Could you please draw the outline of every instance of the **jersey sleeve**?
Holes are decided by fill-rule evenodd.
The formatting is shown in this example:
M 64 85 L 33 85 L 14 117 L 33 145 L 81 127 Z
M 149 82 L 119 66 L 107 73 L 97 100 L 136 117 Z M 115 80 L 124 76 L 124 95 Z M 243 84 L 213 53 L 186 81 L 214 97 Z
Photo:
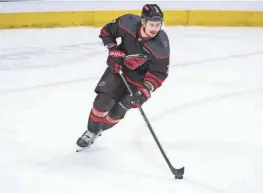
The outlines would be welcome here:
M 105 46 L 112 43 L 117 44 L 116 40 L 118 37 L 122 37 L 121 30 L 119 23 L 120 17 L 119 17 L 104 25 L 100 31 L 99 37 L 101 38 L 104 45 Z
M 170 60 L 169 55 L 168 57 L 161 59 L 157 59 L 153 61 L 149 64 L 149 69 L 147 73 L 145 75 L 144 81 L 150 83 L 153 88 L 152 90 L 154 91 L 161 86 L 162 86 L 162 84 L 166 79 L 168 77 L 169 71 L 169 62 Z
M 169 72 L 170 58 L 170 48 L 169 39 L 167 35 L 164 31 L 161 31 L 159 36 L 156 39 L 154 43 L 152 43 L 147 46 L 146 47 L 151 50 L 151 51 L 152 53 L 152 57 L 149 62 L 149 66 L 148 70 L 145 75 L 144 80 L 144 81 L 152 86 L 151 90 L 154 91 L 158 88 L 162 86 L 163 82 L 165 81 L 168 76 Z M 151 49 L 150 49 L 150 45 L 151 45 Z

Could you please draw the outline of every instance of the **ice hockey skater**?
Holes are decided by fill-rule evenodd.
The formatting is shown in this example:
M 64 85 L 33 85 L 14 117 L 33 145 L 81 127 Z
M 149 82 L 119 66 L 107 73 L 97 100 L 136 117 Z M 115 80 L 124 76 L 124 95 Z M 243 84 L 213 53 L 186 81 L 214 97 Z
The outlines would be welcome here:
M 104 131 L 109 129 L 116 125 L 125 115 L 130 109 L 137 108 L 142 105 L 151 98 L 151 93 L 161 87 L 168 75 L 170 56 L 170 49 L 168 36 L 162 28 L 164 19 L 163 13 L 159 6 L 155 4 L 145 4 L 142 9 L 141 15 L 127 14 L 121 16 L 103 26 L 100 31 L 99 37 L 102 41 L 104 45 L 108 50 L 108 55 L 106 61 L 106 69 L 95 88 L 96 97 L 95 97 L 92 108 L 89 115 L 87 129 L 77 141 L 77 145 L 81 148 L 89 148 L 100 134 Z M 119 73 L 120 69 L 135 94 L 131 96 L 124 82 Z M 121 43 L 118 45 L 116 38 L 121 38 Z

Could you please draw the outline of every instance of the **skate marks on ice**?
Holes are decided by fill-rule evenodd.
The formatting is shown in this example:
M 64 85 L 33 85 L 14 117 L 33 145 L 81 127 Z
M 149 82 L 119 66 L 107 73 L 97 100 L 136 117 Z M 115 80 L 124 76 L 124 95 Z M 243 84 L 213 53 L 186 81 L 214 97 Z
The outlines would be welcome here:
M 9 175 L 10 176 L 10 180 L 13 184 L 12 188 L 4 186 L 0 187 L 1 192 L 11 192 L 20 193 L 31 192 L 37 190 L 41 193 L 48 192 L 56 192 L 57 189 L 60 192 L 83 192 L 86 186 L 90 184 L 89 190 L 92 192 L 107 192 L 106 188 L 112 188 L 117 191 L 126 190 L 127 187 L 131 188 L 136 184 L 135 189 L 138 191 L 141 187 L 139 182 L 150 183 L 159 181 L 163 179 L 157 175 L 151 175 L 151 173 L 143 170 L 147 169 L 139 160 L 137 161 L 138 154 L 129 143 L 117 143 L 116 145 L 110 146 L 106 143 L 102 143 L 95 144 L 88 152 L 82 153 L 75 153 L 73 147 L 69 147 L 58 148 L 62 146 L 47 149 L 41 145 L 34 147 L 26 143 L 17 143 L 6 150 L 12 158 L 12 161 L 0 162 L 2 167 L 8 166 L 6 170 L 1 170 L 1 175 L 5 176 L 5 181 Z M 98 182 L 103 182 L 103 186 L 98 187 L 90 185 L 97 184 L 101 184 Z M 119 186 L 122 184 L 126 184 L 126 187 Z M 16 187 L 19 187 L 19 191 L 15 191 Z M 12 140 L 6 142 L 13 144 Z M 171 183 L 171 181 L 167 179 L 167 183 Z M 127 156 L 124 160 L 125 151 Z M 20 151 L 16 152 L 18 148 Z
M 263 161 L 263 157 L 261 152 L 263 152 L 263 147 L 241 143 L 230 143 L 219 141 L 195 142 L 191 141 L 177 142 L 166 142 L 163 139 L 163 147 L 165 148 L 166 152 L 174 165 L 179 167 L 182 162 L 186 168 L 183 182 L 187 187 L 187 184 L 197 187 L 206 192 L 221 193 L 245 193 L 250 192 L 257 193 L 261 193 L 263 189 L 260 182 L 263 177 L 263 169 L 262 165 Z M 145 161 L 154 160 L 149 162 L 152 167 L 154 172 L 164 174 L 169 178 L 169 170 L 157 149 L 155 142 L 142 142 L 146 138 L 140 139 L 136 142 L 135 141 L 138 151 L 144 156 Z M 143 136 L 151 135 L 145 131 Z M 164 176 L 163 180 L 167 179 Z M 158 133 L 163 132 L 159 130 Z
M 90 77 L 86 78 L 83 78 L 71 80 L 65 81 L 56 82 L 47 84 L 39 84 L 34 86 L 30 86 L 19 88 L 10 89 L 0 90 L 0 96 L 1 98 L 1 94 L 8 94 L 20 92 L 25 91 L 29 91 L 39 89 L 49 88 L 52 87 L 63 86 L 69 84 L 80 83 L 93 80 L 97 80 L 97 77 Z
M 1 49 L 0 57 L 1 59 L 0 70 L 24 70 L 40 68 L 53 67 L 63 66 L 70 65 L 77 65 L 76 61 L 80 62 L 83 61 L 87 61 L 87 55 L 89 60 L 94 56 L 101 54 L 105 49 L 101 44 L 101 42 L 97 42 L 91 43 L 84 43 L 65 45 L 50 47 L 28 47 L 21 49 L 10 48 L 8 49 Z
M 30 64 L 30 58 L 24 57 L 24 62 L 20 60 L 12 60 L 12 58 L 17 56 L 9 53 L 9 49 L 4 50 L 8 54 L 3 54 L 7 59 L 7 64 L 3 66 L 0 65 L 0 70 L 23 70 L 40 68 L 51 67 L 56 67 L 68 65 L 76 65 L 76 59 L 77 57 L 79 62 L 80 60 L 84 61 L 88 59 L 86 57 L 87 53 L 91 53 L 91 55 L 102 54 L 100 53 L 106 50 L 102 47 L 102 49 L 99 41 L 98 43 L 87 43 L 70 45 L 66 46 L 62 46 L 54 48 L 53 49 L 64 52 L 64 54 L 70 54 L 71 58 L 70 61 L 67 57 L 66 63 L 60 60 L 65 56 L 59 58 L 60 61 L 55 63 L 45 63 L 43 64 L 39 63 L 39 54 L 47 52 L 52 59 L 51 62 L 55 59 L 51 57 L 53 53 L 45 48 L 38 48 L 40 49 L 32 48 L 28 49 L 32 51 L 27 51 L 20 53 L 27 55 L 27 52 L 32 54 L 32 57 L 37 57 L 34 59 L 38 59 L 37 63 L 35 62 Z M 77 79 L 61 82 L 57 82 L 49 84 L 43 84 L 29 87 L 14 89 L 0 90 L 0 94 L 4 94 L 29 90 L 32 90 L 41 88 L 57 86 L 61 86 L 67 84 L 96 80 L 100 77 L 95 76 L 91 77 Z M 181 67 L 185 67 L 205 63 L 213 62 L 221 60 L 228 60 L 233 58 L 237 58 L 246 57 L 263 54 L 263 51 L 254 52 L 241 54 L 232 55 L 218 58 L 210 58 L 205 60 L 188 62 L 175 64 L 171 64 L 171 66 L 176 68 Z M 79 53 L 79 57 L 75 55 L 73 57 L 71 51 L 76 49 L 80 49 L 82 52 L 85 48 L 88 52 Z M 16 64 L 10 65 L 8 62 L 19 62 Z M 19 48 L 17 52 L 22 52 Z M 96 45 L 100 45 L 97 48 Z M 46 59 L 43 61 L 47 61 Z M 96 48 L 95 50 L 94 45 Z M 4 64 L 4 62 L 1 63 Z
M 180 136 L 187 134 L 181 130 L 184 129 L 176 126 L 167 130 L 167 127 L 161 127 L 163 121 L 168 120 L 175 120 L 180 111 L 186 112 L 187 108 L 191 108 L 203 105 L 206 103 L 212 103 L 225 100 L 234 99 L 237 97 L 260 96 L 263 92 L 263 88 L 239 91 L 207 97 L 193 101 L 187 102 L 183 104 L 179 104 L 160 112 L 156 116 L 152 116 L 150 119 L 157 134 L 161 138 L 160 140 L 163 144 L 165 150 L 171 158 L 171 162 L 175 165 L 184 164 L 186 168 L 186 172 L 184 181 L 212 192 L 221 193 L 240 193 L 253 192 L 260 193 L 263 189 L 260 185 L 258 179 L 262 179 L 263 175 L 263 167 L 260 167 L 260 164 L 263 159 L 263 147 L 259 145 L 242 143 L 243 142 L 230 142 L 224 141 L 224 137 L 223 135 L 217 140 L 206 138 L 202 141 L 189 140 L 180 139 Z M 165 164 L 160 155 L 160 159 L 156 159 L 159 153 L 156 145 L 150 135 L 150 133 L 142 123 L 135 136 L 135 144 L 138 150 L 145 156 L 145 160 L 156 160 L 150 163 L 161 171 L 165 170 Z M 168 132 L 170 136 L 175 134 L 175 139 L 166 141 L 167 136 L 163 134 Z M 222 128 L 222 133 L 228 133 L 226 128 Z M 174 118 L 169 119 L 168 115 L 174 115 Z M 247 128 L 247 132 L 248 134 L 251 128 Z M 202 128 L 200 132 L 205 132 Z M 171 133 L 171 129 L 175 130 Z M 221 137 L 223 141 L 219 141 Z M 206 161 L 210 159 L 210 163 Z M 199 130 L 198 125 L 196 130 Z M 217 109 L 215 104 L 215 110 Z M 209 128 L 212 130 L 215 128 Z
M 2 62 L 0 66 L 0 73 L 3 73 L 3 80 L 7 79 L 12 76 L 21 78 L 22 85 L 16 84 L 9 86 L 3 85 L 3 87 L 0 91 L 0 96 L 3 94 L 13 93 L 32 90 L 65 85 L 69 84 L 80 83 L 92 80 L 97 80 L 96 72 L 99 71 L 99 67 L 93 70 L 94 77 L 85 75 L 85 71 L 90 71 L 90 65 L 94 63 L 90 61 L 96 60 L 107 50 L 98 42 L 90 43 L 83 43 L 66 45 L 56 46 L 38 47 L 14 48 L 2 49 L 4 53 L 0 53 L 1 60 Z M 32 78 L 36 79 L 36 75 L 38 81 L 25 83 L 27 82 L 23 81 Z M 60 75 L 64 74 L 64 78 Z M 51 78 L 47 79 L 48 75 Z M 27 77 L 26 79 L 22 77 Z
M 146 167 L 144 163 L 140 162 L 137 152 L 133 150 L 133 147 L 129 145 L 124 145 L 121 148 L 116 146 L 111 148 L 104 146 L 99 145 L 95 145 L 87 151 L 83 152 L 76 153 L 74 150 L 70 153 L 66 153 L 44 152 L 46 156 L 39 152 L 40 153 L 33 152 L 32 155 L 34 155 L 31 160 L 29 157 L 27 158 L 30 163 L 30 170 L 35 174 L 33 175 L 48 173 L 52 173 L 52 175 L 59 175 L 63 176 L 68 179 L 73 178 L 73 177 L 78 179 L 80 177 L 87 181 L 91 181 L 91 178 L 100 178 L 101 180 L 104 178 L 108 178 L 108 181 L 111 178 L 125 178 L 127 177 L 131 179 L 150 180 L 159 181 L 161 180 L 169 182 L 170 181 L 174 181 L 173 178 L 165 177 L 161 175 L 155 174 L 151 171 L 151 167 Z M 122 158 L 128 150 L 129 151 L 129 155 L 126 154 L 127 158 Z
M 237 91 L 223 94 L 219 94 L 214 96 L 211 96 L 203 98 L 189 102 L 175 106 L 174 106 L 169 109 L 164 110 L 166 111 L 160 112 L 159 111 L 158 115 L 151 117 L 151 120 L 155 121 L 159 121 L 167 115 L 174 113 L 178 111 L 183 110 L 187 108 L 191 108 L 197 106 L 202 105 L 206 103 L 210 103 L 222 100 L 230 99 L 231 98 L 238 97 L 244 95 L 249 95 L 263 93 L 263 88 L 258 88 L 254 89 L 240 91 Z
M 171 67 L 184 67 L 198 64 L 207 63 L 216 62 L 223 60 L 226 60 L 238 58 L 251 57 L 249 56 L 261 55 L 263 54 L 263 50 L 261 50 L 261 51 L 245 53 L 236 54 L 232 55 L 213 58 L 208 58 L 203 60 L 186 62 L 180 63 L 176 65 L 171 65 Z M 216 64 L 218 63 L 214 63 Z
M 20 62 L 20 61 L 21 60 L 15 61 L 19 63 L 9 66 L 11 65 L 5 66 L 0 66 L 0 71 L 3 70 L 23 70 L 50 67 L 52 67 L 70 65 L 76 65 L 76 60 L 77 56 L 71 56 L 70 60 L 67 59 L 65 63 L 61 61 L 55 63 L 51 63 L 47 64 L 46 62 L 43 64 L 39 64 L 39 62 L 30 65 L 30 62 L 27 61 L 22 64 Z M 76 79 L 62 82 L 57 82 L 49 84 L 43 84 L 34 86 L 15 89 L 1 90 L 0 89 L 0 94 L 5 94 L 24 91 L 37 89 L 42 88 L 58 86 L 62 86 L 66 84 L 69 84 L 81 82 L 97 80 L 99 77 L 97 76 L 93 76 L 95 77 L 91 77 Z M 185 67 L 204 63 L 208 63 L 213 61 L 226 60 L 234 58 L 246 57 L 250 56 L 259 55 L 263 54 L 262 50 L 257 52 L 249 53 L 233 55 L 228 56 L 219 58 L 212 58 L 204 60 L 198 61 L 188 62 L 175 64 L 171 64 L 171 67 L 175 67 L 176 68 L 181 67 Z M 100 43 L 95 43 L 93 44 L 89 43 L 87 43 L 82 44 L 78 44 L 74 45 L 66 46 L 65 53 L 69 52 L 68 51 L 67 48 L 69 48 L 69 50 L 74 49 L 79 46 L 82 52 L 85 46 L 87 50 L 91 49 L 90 51 L 93 55 L 100 54 L 106 49 L 102 48 L 98 48 L 94 49 L 93 45 L 99 45 L 99 47 L 101 47 Z M 80 59 L 78 59 L 78 61 L 82 60 L 85 61 L 88 59 L 84 56 L 86 56 L 87 52 L 83 52 L 85 53 L 80 53 Z M 36 53 L 34 54 L 38 54 L 41 53 L 41 49 L 37 50 L 34 49 L 36 48 L 32 48 Z M 59 50 L 61 49 L 64 50 L 62 45 L 61 47 L 54 48 Z M 32 57 L 37 57 L 38 60 L 38 55 L 36 55 L 32 54 Z M 11 58 L 16 56 L 11 54 Z M 52 57 L 52 53 L 50 53 L 50 57 Z M 10 59 L 11 63 L 12 62 L 14 61 Z M 7 53 L 9 53 L 7 48 Z M 53 61 L 54 57 L 53 58 L 51 61 Z M 67 54 L 71 54 L 73 53 L 69 53 Z M 71 61 L 72 59 L 72 62 L 68 62 Z

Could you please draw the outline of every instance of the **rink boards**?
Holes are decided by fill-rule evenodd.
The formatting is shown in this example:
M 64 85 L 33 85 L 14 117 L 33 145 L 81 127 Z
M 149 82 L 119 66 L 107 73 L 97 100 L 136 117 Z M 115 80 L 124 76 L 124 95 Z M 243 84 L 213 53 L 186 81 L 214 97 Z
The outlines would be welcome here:
M 120 1 L 109 2 L 105 1 L 101 2 L 89 1 L 55 1 L 44 1 L 8 2 L 10 3 L 2 2 L 0 5 L 0 29 L 31 27 L 56 27 L 79 26 L 88 26 L 99 27 L 123 14 L 132 13 L 140 15 L 141 7 L 146 3 L 139 1 L 130 2 Z M 165 14 L 165 26 L 171 26 L 181 25 L 184 26 L 263 26 L 263 1 L 259 1 L 253 2 L 249 1 L 239 2 L 231 2 L 222 0 L 220 1 L 201 1 L 181 1 L 177 2 L 167 1 L 159 3 Z

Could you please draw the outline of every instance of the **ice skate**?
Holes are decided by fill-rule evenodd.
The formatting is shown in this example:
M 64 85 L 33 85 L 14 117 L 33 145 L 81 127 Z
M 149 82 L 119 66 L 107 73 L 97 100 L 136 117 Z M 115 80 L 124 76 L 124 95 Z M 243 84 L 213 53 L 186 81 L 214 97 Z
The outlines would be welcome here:
M 81 148 L 77 149 L 77 152 L 90 148 L 91 146 L 97 138 L 97 137 L 101 136 L 101 134 L 102 130 L 100 130 L 97 134 L 92 132 L 88 130 L 86 131 L 85 131 L 81 137 L 77 140 L 77 145 Z

